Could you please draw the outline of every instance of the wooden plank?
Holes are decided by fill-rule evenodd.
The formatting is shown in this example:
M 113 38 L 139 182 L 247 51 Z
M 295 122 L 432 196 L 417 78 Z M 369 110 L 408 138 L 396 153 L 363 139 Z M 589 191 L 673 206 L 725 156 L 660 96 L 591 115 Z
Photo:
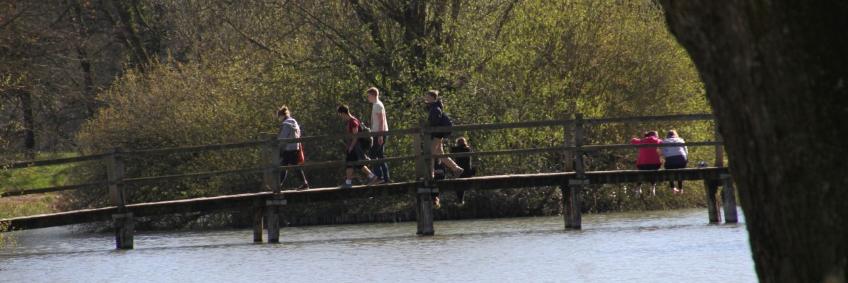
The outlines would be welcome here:
M 259 192 L 222 196 L 133 204 L 126 205 L 126 210 L 134 213 L 135 217 L 143 217 L 168 214 L 219 211 L 252 206 L 257 201 L 264 201 L 270 198 L 272 192 Z M 436 183 L 441 191 L 450 191 L 458 189 L 494 189 L 528 187 L 546 187 L 563 185 L 576 176 L 573 172 L 520 174 L 443 180 Z M 408 194 L 417 194 L 414 189 L 423 185 L 419 182 L 406 182 L 371 186 L 356 186 L 350 189 L 332 188 L 319 188 L 300 191 L 286 191 L 280 192 L 289 203 L 305 203 L 367 197 L 375 197 Z M 686 180 L 705 179 L 718 179 L 721 173 L 728 173 L 726 168 L 688 168 L 684 169 L 649 171 L 632 170 L 624 171 L 604 171 L 586 172 L 586 178 L 593 184 L 608 182 L 628 182 L 649 176 L 655 176 L 659 181 L 671 178 L 681 178 Z M 0 220 L 9 222 L 13 229 L 30 229 L 110 220 L 112 214 L 117 213 L 117 208 L 113 206 L 102 208 L 14 218 Z
M 433 155 L 434 158 L 452 157 L 460 157 L 473 156 L 477 157 L 481 156 L 502 155 L 518 155 L 538 153 L 553 152 L 560 152 L 564 151 L 568 152 L 576 150 L 576 147 L 570 146 L 558 146 L 554 147 L 535 148 L 519 149 L 504 150 L 486 151 L 468 152 L 456 153 L 449 153 L 443 154 Z
M 713 120 L 715 115 L 704 113 L 706 114 L 693 114 L 671 115 L 648 116 L 634 117 L 606 118 L 600 118 L 586 119 L 586 124 L 591 125 L 618 123 L 643 123 L 652 122 L 675 121 L 698 121 Z

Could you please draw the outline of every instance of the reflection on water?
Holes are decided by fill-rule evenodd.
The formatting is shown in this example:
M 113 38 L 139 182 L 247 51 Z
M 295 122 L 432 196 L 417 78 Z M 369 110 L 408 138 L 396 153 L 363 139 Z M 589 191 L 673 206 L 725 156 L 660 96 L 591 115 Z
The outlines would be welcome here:
M 73 233 L 69 228 L 54 228 L 11 233 L 17 238 L 17 246 L 0 251 L 0 282 L 116 282 L 137 281 L 198 282 L 257 281 L 288 282 L 410 282 L 462 282 L 469 281 L 492 282 L 554 282 L 573 281 L 596 282 L 625 281 L 648 282 L 699 282 L 716 281 L 755 282 L 756 278 L 744 225 L 708 225 L 706 212 L 702 209 L 593 215 L 584 215 L 582 231 L 563 231 L 562 217 L 523 218 L 435 222 L 436 237 L 415 237 L 415 223 L 350 225 L 283 228 L 280 245 L 252 244 L 252 230 L 140 233 L 135 236 L 135 251 L 113 251 L 114 239 L 110 234 Z

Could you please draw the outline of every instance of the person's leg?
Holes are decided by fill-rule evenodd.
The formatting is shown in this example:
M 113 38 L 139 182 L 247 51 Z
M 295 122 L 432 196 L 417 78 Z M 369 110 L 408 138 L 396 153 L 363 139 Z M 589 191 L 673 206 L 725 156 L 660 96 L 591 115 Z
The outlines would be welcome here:
M 445 157 L 439 159 L 442 163 L 444 165 L 449 168 L 453 171 L 454 175 L 459 176 L 464 170 L 460 167 L 450 158 Z M 443 144 L 442 143 L 442 139 L 438 139 L 437 143 L 435 139 L 432 149 L 433 154 L 436 155 L 444 154 Z
M 297 189 L 308 189 L 309 187 L 308 181 L 305 174 L 304 170 L 301 168 L 299 168 L 300 174 L 303 182 L 302 186 Z
M 383 181 L 387 183 L 390 181 L 389 176 L 389 169 L 387 161 L 379 164 L 377 170 L 380 174 L 379 175 Z M 388 138 L 387 136 L 383 136 L 382 139 L 383 139 L 383 143 L 379 146 L 379 158 L 382 159 L 386 157 L 385 154 L 385 148 Z

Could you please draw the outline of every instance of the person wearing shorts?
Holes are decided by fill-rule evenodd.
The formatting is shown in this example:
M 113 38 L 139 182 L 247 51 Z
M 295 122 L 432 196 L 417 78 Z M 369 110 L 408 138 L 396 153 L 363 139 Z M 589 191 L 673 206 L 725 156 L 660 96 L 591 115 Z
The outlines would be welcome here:
M 278 135 L 278 139 L 287 139 L 300 138 L 301 130 L 296 120 L 291 115 L 287 106 L 282 106 L 277 110 L 277 115 L 282 121 Z M 297 165 L 301 164 L 302 146 L 300 143 L 285 143 L 280 151 L 281 163 L 282 166 Z M 297 190 L 308 189 L 309 185 L 305 173 L 302 168 L 296 168 L 300 173 L 303 183 Z M 280 187 L 282 188 L 285 183 L 288 176 L 288 170 L 282 170 L 280 173 Z
M 346 167 L 346 172 L 345 181 L 341 188 L 351 188 L 354 171 L 354 169 L 359 169 L 368 177 L 368 185 L 372 185 L 377 183 L 381 180 L 374 175 L 367 166 L 360 164 L 348 164 Z M 358 143 L 358 138 L 356 136 L 352 136 L 349 141 L 345 144 L 345 150 L 346 156 L 345 161 L 349 163 L 367 160 L 364 151 Z M 346 122 L 346 132 L 352 135 L 359 133 L 360 125 L 361 122 L 351 114 L 349 108 L 345 105 L 340 105 L 337 109 L 337 113 L 340 118 Z

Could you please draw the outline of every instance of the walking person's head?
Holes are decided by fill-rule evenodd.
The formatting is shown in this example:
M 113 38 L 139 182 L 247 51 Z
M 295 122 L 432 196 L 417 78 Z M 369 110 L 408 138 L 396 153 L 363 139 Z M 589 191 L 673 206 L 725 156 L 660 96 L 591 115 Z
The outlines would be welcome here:
M 455 142 L 458 147 L 470 147 L 470 145 L 464 137 L 459 137 L 461 138 L 457 138 Z
M 429 90 L 425 93 L 424 98 L 425 102 L 429 104 L 439 100 L 439 91 L 435 90 Z
M 649 131 L 644 134 L 644 137 L 658 137 L 658 135 L 657 131 Z
M 379 90 L 375 87 L 370 87 L 366 92 L 369 103 L 376 103 L 378 100 L 379 102 Z
M 677 130 L 669 130 L 667 133 L 667 138 L 677 138 L 678 136 L 677 132 L 675 131 Z
M 344 105 L 339 105 L 337 109 L 337 113 L 340 118 L 344 119 L 348 119 L 351 115 L 348 106 Z
M 277 109 L 277 117 L 279 117 L 286 118 L 290 116 L 290 112 L 288 107 L 285 105 L 284 105 Z

